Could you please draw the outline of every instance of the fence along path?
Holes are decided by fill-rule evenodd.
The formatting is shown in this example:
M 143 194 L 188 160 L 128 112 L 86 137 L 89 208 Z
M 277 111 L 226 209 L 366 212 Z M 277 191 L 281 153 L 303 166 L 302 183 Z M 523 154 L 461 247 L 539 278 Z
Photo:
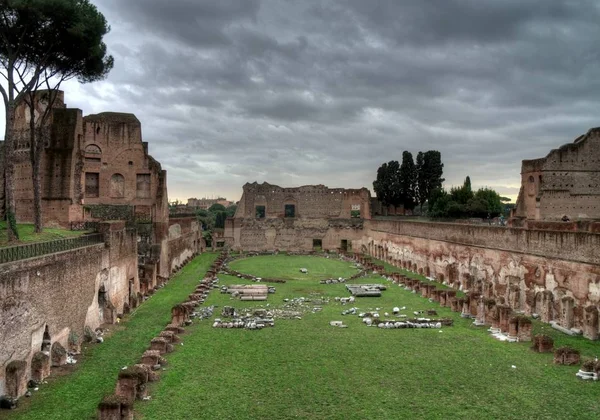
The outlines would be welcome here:
M 103 234 L 97 233 L 72 238 L 61 239 L 55 240 L 0 248 L 0 264 L 16 261 L 69 250 L 102 243 L 104 240 Z

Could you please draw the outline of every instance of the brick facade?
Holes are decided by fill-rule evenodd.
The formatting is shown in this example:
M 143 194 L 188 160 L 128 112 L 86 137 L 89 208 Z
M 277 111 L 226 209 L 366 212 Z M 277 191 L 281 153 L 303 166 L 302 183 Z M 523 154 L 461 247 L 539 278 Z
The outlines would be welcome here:
M 577 138 L 573 143 L 569 143 L 551 151 L 545 158 L 523 161 L 521 174 L 522 184 L 513 216 L 523 219 L 536 220 L 560 220 L 565 216 L 570 220 L 600 219 L 600 128 L 592 128 L 584 135 Z

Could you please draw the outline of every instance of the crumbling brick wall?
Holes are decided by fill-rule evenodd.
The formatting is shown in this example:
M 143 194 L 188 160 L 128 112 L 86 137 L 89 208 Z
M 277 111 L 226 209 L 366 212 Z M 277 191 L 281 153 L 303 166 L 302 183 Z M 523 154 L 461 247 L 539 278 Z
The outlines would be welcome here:
M 522 184 L 514 213 L 516 217 L 539 220 L 559 220 L 565 216 L 571 219 L 600 219 L 600 128 L 593 128 L 572 142 L 551 151 L 545 158 L 523 161 L 521 174 L 522 178 Z
M 597 314 L 592 309 L 600 307 L 600 255 L 597 251 L 600 246 L 600 234 L 588 232 L 556 232 L 482 226 L 469 226 L 446 223 L 425 223 L 394 221 L 373 220 L 365 222 L 364 237 L 353 244 L 354 248 L 394 264 L 417 271 L 428 272 L 433 277 L 463 291 L 473 291 L 489 298 L 503 300 L 515 310 L 524 311 L 528 316 L 536 312 L 545 323 L 554 320 L 567 328 L 580 328 L 588 338 L 598 337 L 597 316 L 586 316 L 585 307 L 590 314 Z
M 102 286 L 105 296 L 120 314 L 130 294 L 139 292 L 139 283 L 137 275 L 136 233 L 125 228 L 123 223 L 104 224 L 105 243 L 78 249 L 0 265 L 0 343 L 0 395 L 4 393 L 5 366 L 12 360 L 24 360 L 29 364 L 33 355 L 41 350 L 46 329 L 52 343 L 59 343 L 67 349 L 70 335 L 82 340 L 85 326 L 95 329 L 103 322 L 99 305 L 99 291 Z M 28 366 L 27 373 L 32 372 Z

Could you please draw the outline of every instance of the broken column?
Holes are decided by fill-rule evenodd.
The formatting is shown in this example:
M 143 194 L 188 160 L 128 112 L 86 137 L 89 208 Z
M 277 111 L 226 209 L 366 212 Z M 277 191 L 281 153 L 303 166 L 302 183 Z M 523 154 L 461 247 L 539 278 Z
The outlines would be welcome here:
M 575 302 L 573 298 L 569 296 L 564 296 L 561 300 L 561 314 L 560 325 L 565 328 L 569 329 L 573 327 L 573 314 L 574 302 Z
M 482 326 L 480 325 L 485 325 L 485 308 L 484 299 L 480 298 L 478 301 L 478 305 L 477 307 L 478 309 L 474 324 L 475 325 Z
M 499 325 L 501 332 L 506 333 L 509 331 L 509 321 L 512 313 L 512 309 L 510 306 L 506 305 L 498 305 Z
M 179 305 L 175 305 L 172 309 L 172 319 L 171 324 L 177 325 L 178 326 L 182 326 L 189 318 L 188 312 L 188 308 L 182 304 L 177 304 Z
M 554 363 L 564 365 L 575 365 L 580 363 L 580 352 L 577 350 L 567 346 L 561 347 L 555 350 L 554 355 Z
M 66 364 L 67 357 L 67 353 L 63 346 L 59 342 L 55 342 L 51 348 L 51 363 L 52 367 L 58 367 Z
M 493 299 L 485 299 L 483 300 L 484 306 L 484 322 L 489 325 L 491 324 L 492 314 L 493 311 L 495 311 L 496 303 L 497 302 Z
M 553 320 L 553 293 L 547 290 L 543 290 L 545 291 L 538 292 L 536 296 L 536 311 L 540 316 L 540 320 L 543 322 L 548 323 Z
M 441 306 L 446 306 L 447 296 L 447 292 L 446 290 L 442 290 L 439 294 L 439 302 Z
M 554 343 L 552 337 L 545 335 L 539 334 L 534 337 L 533 342 L 531 349 L 537 352 L 544 353 L 552 352 Z
M 98 420 L 133 420 L 133 403 L 118 395 L 114 394 L 104 398 L 98 406 Z
M 518 341 L 523 342 L 528 342 L 532 340 L 532 334 L 533 326 L 532 321 L 528 318 L 524 316 L 520 316 L 518 319 L 518 331 L 517 335 Z
M 42 352 L 36 352 L 32 358 L 31 365 L 31 379 L 36 382 L 40 383 L 46 378 L 50 375 L 51 370 L 51 366 L 50 357 L 46 354 Z
M 461 312 L 464 302 L 464 298 L 456 298 L 451 300 L 451 310 L 454 312 Z
M 159 351 L 161 355 L 173 351 L 173 347 L 170 343 L 169 344 L 167 339 L 163 337 L 157 337 L 153 339 L 152 338 L 151 343 L 150 350 L 155 350 Z
M 5 375 L 5 381 L 6 393 L 8 396 L 16 399 L 23 395 L 27 390 L 27 362 L 23 360 L 13 360 L 6 366 Z
M 598 308 L 594 305 L 589 305 L 584 309 L 583 314 L 583 336 L 591 340 L 597 340 L 599 336 Z
M 456 291 L 454 290 L 446 290 L 445 295 L 446 293 L 446 298 L 445 303 L 443 306 L 447 307 L 451 307 L 451 301 L 456 298 Z

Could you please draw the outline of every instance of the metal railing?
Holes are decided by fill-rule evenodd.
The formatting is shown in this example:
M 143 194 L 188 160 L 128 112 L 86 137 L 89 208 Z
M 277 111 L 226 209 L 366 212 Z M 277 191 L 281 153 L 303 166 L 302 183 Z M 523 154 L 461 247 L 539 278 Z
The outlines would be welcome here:
M 0 248 L 0 264 L 56 253 L 97 244 L 104 242 L 104 236 L 98 233 L 96 234 L 84 235 L 79 237 L 27 244 Z

